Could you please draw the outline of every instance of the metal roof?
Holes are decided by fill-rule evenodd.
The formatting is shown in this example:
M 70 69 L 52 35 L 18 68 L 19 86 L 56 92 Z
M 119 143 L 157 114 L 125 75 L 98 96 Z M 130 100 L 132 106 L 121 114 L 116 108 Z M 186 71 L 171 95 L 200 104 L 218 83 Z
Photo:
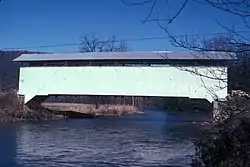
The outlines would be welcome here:
M 203 53 L 199 52 L 88 52 L 84 53 L 63 53 L 41 54 L 23 54 L 12 61 L 61 61 L 68 60 L 66 61 L 76 60 L 80 61 L 99 60 L 162 60 L 166 59 L 175 60 L 229 60 L 236 59 L 236 58 L 235 54 L 231 53 L 215 52 L 207 52 Z

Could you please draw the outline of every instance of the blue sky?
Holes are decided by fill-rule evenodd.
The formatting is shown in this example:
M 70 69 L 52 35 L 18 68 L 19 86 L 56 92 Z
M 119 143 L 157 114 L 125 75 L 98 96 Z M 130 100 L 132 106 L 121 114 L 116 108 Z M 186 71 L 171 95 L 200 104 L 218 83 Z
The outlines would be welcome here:
M 81 36 L 94 32 L 102 39 L 115 35 L 119 39 L 128 39 L 154 37 L 165 37 L 166 35 L 156 24 L 151 22 L 143 25 L 142 21 L 146 16 L 150 7 L 149 5 L 141 6 L 126 6 L 119 0 L 4 0 L 0 5 L 0 48 L 20 48 L 40 45 L 44 45 L 72 43 L 78 43 Z M 222 24 L 227 26 L 240 23 L 238 19 L 206 5 L 196 4 L 191 2 L 174 23 L 169 27 L 175 35 L 194 34 L 208 34 L 226 32 L 216 22 L 217 19 Z M 134 50 L 138 51 L 161 50 L 182 50 L 179 48 L 175 48 L 170 44 L 168 39 L 162 40 L 155 40 L 128 42 L 128 45 Z M 161 4 L 165 0 L 160 0 L 156 6 L 152 16 L 159 16 L 164 17 L 173 14 L 179 8 L 181 0 L 172 0 L 168 6 Z M 25 49 L 28 50 L 46 51 L 57 52 L 78 52 L 78 46 L 73 46 Z M 241 26 L 238 30 L 244 30 Z

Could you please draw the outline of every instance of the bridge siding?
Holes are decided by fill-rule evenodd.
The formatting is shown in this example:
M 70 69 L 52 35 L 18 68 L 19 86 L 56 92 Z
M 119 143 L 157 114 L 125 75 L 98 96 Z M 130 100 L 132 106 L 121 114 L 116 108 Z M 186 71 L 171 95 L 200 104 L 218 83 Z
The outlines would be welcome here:
M 66 95 L 117 95 L 138 96 L 183 97 L 197 98 L 206 99 L 212 102 L 213 98 L 204 86 L 204 83 L 211 88 L 215 90 L 218 85 L 218 81 L 195 75 L 189 72 L 180 70 L 175 67 L 103 67 L 68 67 L 62 66 L 60 67 L 25 67 L 20 69 L 20 73 L 19 94 L 25 95 L 25 102 L 26 102 L 36 95 L 47 95 L 51 94 Z M 227 67 L 195 67 L 200 73 L 214 77 L 207 71 L 217 71 L 218 77 L 221 73 L 219 71 L 225 71 L 226 75 Z M 227 86 L 224 89 L 215 91 L 219 98 L 224 98 L 227 94 Z M 193 69 L 194 67 L 185 67 L 185 69 Z

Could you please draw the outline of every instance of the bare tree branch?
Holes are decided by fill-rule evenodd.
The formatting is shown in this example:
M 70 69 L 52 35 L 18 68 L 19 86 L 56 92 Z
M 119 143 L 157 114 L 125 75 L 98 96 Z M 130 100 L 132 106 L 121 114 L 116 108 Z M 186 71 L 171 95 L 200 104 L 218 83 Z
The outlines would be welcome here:
M 155 9 L 155 7 L 157 0 L 154 0 L 153 4 L 150 9 L 148 14 L 143 22 L 144 23 L 148 21 L 152 14 L 154 9 Z
M 205 2 L 209 5 L 216 8 L 232 14 L 238 16 L 245 17 L 249 17 L 250 15 L 249 6 L 250 5 L 245 2 L 241 0 L 232 1 L 230 0 L 199 0 Z
M 186 6 L 189 0 L 184 0 L 183 4 L 182 2 L 180 8 L 178 10 L 174 16 L 173 16 L 168 19 L 162 19 L 162 20 L 158 18 L 151 18 L 151 17 L 156 6 L 157 1 L 160 1 L 158 0 L 147 0 L 140 2 L 132 2 L 128 3 L 127 0 L 121 0 L 122 3 L 126 5 L 135 6 L 139 6 L 149 4 L 151 4 L 151 6 L 148 13 L 145 18 L 142 22 L 145 23 L 150 21 L 150 22 L 154 21 L 158 20 L 157 21 L 161 20 L 162 21 L 166 21 L 170 24 L 179 16 Z M 165 0 L 164 4 L 168 4 L 169 1 L 167 0 Z
M 170 24 L 179 16 L 186 6 L 189 0 L 185 0 L 184 2 L 176 13 L 173 17 L 169 19 L 168 24 Z
M 133 6 L 138 5 L 142 5 L 150 3 L 154 1 L 155 0 L 146 0 L 138 2 L 129 2 L 126 0 L 121 0 L 122 3 L 126 5 L 130 5 Z
M 92 33 L 92 34 L 84 36 L 81 38 L 81 42 L 80 49 L 79 47 L 80 52 L 121 52 L 128 51 L 129 49 L 129 48 L 125 42 L 117 40 L 115 36 L 112 37 L 107 40 L 103 41 L 99 39 L 95 33 Z

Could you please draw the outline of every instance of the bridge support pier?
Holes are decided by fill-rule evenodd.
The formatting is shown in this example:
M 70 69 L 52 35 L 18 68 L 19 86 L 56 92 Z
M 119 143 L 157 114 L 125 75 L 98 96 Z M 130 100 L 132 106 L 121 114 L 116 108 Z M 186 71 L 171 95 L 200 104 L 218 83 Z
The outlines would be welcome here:
M 223 110 L 222 103 L 225 103 L 226 101 L 226 99 L 224 98 L 220 98 L 222 99 L 218 99 L 214 101 L 213 102 L 213 120 L 215 121 L 222 120 L 220 119 L 225 116 L 222 115 Z
M 41 104 L 43 102 L 49 97 L 47 96 L 36 96 L 30 100 L 26 105 L 30 108 L 34 110 L 39 110 L 43 108 Z

